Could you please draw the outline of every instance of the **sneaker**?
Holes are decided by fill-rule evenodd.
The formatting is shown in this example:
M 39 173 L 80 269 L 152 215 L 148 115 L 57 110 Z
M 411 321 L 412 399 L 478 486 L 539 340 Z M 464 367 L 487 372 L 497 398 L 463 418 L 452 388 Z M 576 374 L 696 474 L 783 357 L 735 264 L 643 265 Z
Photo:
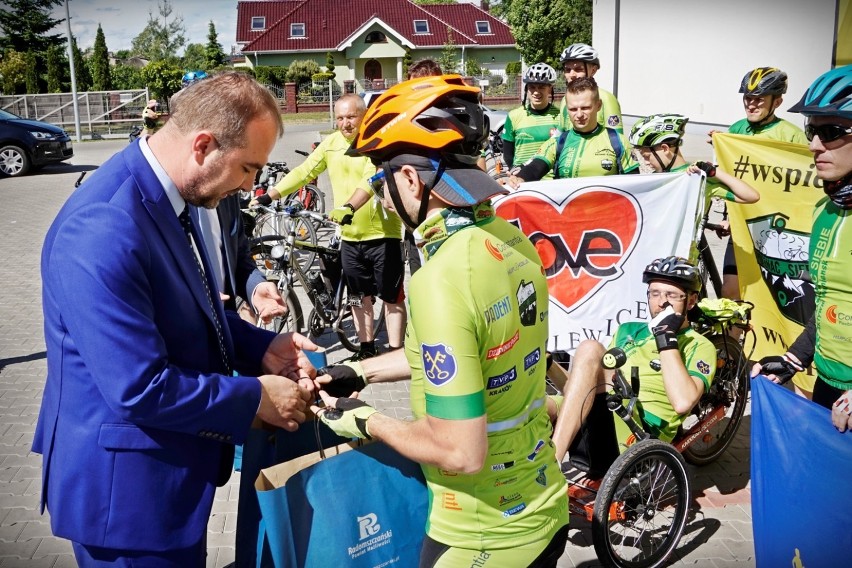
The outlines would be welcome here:
M 356 362 L 369 358 L 374 357 L 378 355 L 378 350 L 374 347 L 370 348 L 366 348 L 362 347 L 348 360 Z

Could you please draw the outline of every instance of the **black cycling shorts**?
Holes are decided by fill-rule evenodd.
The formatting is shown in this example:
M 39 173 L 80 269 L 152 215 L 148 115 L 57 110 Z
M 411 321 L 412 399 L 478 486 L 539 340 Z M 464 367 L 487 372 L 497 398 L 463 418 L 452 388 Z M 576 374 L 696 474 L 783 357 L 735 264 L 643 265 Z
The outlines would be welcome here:
M 343 276 L 350 292 L 367 296 L 377 296 L 387 303 L 394 304 L 403 300 L 403 291 L 404 262 L 402 256 L 401 239 L 386 238 L 363 241 L 342 241 L 341 246 L 341 257 Z
M 723 275 L 737 275 L 738 271 L 734 254 L 733 242 L 732 238 L 729 238 L 725 251 L 723 263 Z

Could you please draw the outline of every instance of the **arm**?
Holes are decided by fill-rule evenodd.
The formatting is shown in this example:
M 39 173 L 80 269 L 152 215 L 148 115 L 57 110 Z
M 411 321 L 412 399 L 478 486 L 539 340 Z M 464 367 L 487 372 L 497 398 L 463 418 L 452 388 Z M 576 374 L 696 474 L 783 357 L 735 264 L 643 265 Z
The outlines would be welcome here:
M 746 183 L 738 178 L 722 170 L 719 166 L 704 162 L 696 162 L 687 168 L 688 173 L 693 174 L 703 170 L 707 175 L 708 180 L 711 180 L 723 185 L 731 192 L 733 199 L 726 197 L 726 199 L 745 204 L 755 203 L 760 199 L 760 195 L 756 190 Z
M 536 181 L 542 179 L 550 170 L 552 166 L 541 156 L 536 156 L 522 166 L 517 175 L 510 176 L 510 185 L 513 179 L 517 179 L 517 183 L 528 181 Z
M 268 194 L 271 199 L 276 199 L 294 192 L 309 181 L 319 176 L 327 168 L 326 157 L 327 138 L 297 167 L 284 177 L 274 188 L 269 190 Z
M 690 412 L 700 398 L 704 391 L 704 383 L 698 378 L 691 375 L 687 370 L 680 352 L 676 349 L 660 352 L 663 380 L 667 396 L 675 412 L 682 415 Z
M 514 141 L 509 141 L 504 139 L 503 146 L 502 157 L 503 161 L 510 170 L 513 164 L 514 158 Z

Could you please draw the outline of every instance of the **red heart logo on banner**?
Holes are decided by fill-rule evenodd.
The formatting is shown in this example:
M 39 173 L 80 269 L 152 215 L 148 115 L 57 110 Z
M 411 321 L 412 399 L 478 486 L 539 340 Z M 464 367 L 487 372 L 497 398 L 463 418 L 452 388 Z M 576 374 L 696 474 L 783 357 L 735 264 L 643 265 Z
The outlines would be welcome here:
M 621 267 L 632 251 L 638 239 L 641 222 L 641 210 L 637 201 L 630 194 L 614 188 L 596 186 L 578 189 L 559 203 L 547 195 L 533 190 L 517 192 L 500 199 L 496 206 L 496 213 L 519 227 L 535 245 L 547 275 L 549 292 L 552 299 L 567 312 L 571 312 L 596 292 L 603 284 L 620 276 L 622 272 Z

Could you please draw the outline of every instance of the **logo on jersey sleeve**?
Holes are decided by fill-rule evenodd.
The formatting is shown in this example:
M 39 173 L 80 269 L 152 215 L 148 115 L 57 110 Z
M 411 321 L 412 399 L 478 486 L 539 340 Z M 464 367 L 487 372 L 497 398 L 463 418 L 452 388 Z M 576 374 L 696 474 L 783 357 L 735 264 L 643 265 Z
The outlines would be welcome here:
M 535 324 L 537 317 L 537 312 L 536 291 L 532 282 L 526 282 L 522 279 L 516 294 L 518 302 L 520 319 L 522 325 L 526 326 L 530 326 Z
M 705 375 L 709 375 L 710 371 L 710 365 L 706 362 L 702 360 L 699 360 L 696 364 L 698 371 Z
M 431 345 L 425 343 L 421 345 L 421 356 L 425 375 L 428 381 L 435 386 L 443 386 L 454 378 L 457 373 L 457 364 L 450 347 L 440 343 Z
M 621 122 L 620 117 L 617 115 L 610 115 L 607 119 L 607 125 L 610 127 L 617 127 Z

